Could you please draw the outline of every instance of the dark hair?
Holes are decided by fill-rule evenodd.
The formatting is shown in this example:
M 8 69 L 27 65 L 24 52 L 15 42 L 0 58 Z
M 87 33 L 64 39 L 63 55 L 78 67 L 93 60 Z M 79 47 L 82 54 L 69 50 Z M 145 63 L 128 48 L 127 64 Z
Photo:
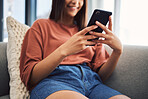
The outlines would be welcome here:
M 63 15 L 64 11 L 65 0 L 52 0 L 52 8 L 49 18 L 57 22 L 57 21 L 61 20 Z M 83 29 L 86 25 L 86 18 L 87 4 L 87 0 L 84 0 L 84 3 L 81 9 L 74 18 L 74 19 L 76 22 L 79 29 L 79 30 Z

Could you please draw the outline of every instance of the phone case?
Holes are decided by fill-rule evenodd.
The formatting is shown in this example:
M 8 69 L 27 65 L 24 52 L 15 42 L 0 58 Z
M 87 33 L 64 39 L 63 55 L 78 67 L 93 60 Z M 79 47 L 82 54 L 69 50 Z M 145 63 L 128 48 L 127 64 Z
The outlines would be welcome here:
M 87 26 L 87 27 L 92 25 L 96 25 L 95 22 L 98 21 L 104 25 L 106 26 L 106 24 L 107 24 L 109 20 L 109 16 L 112 15 L 112 12 L 102 10 L 96 9 L 95 9 L 89 22 Z M 104 31 L 99 27 L 96 29 L 91 31 L 99 32 L 97 33 L 101 33 Z M 85 35 L 89 35 L 89 33 L 88 33 Z

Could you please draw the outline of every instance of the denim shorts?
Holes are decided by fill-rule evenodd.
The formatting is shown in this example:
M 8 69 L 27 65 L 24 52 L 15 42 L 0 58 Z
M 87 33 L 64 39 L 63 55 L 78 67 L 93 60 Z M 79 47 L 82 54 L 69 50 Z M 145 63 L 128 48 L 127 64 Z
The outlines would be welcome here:
M 85 63 L 81 64 L 67 66 L 69 65 L 60 65 L 46 78 L 41 81 L 30 93 L 30 99 L 44 99 L 53 93 L 62 90 L 69 90 L 73 91 L 78 92 L 84 95 L 90 99 L 107 99 L 113 96 L 117 95 L 121 95 L 121 93 L 103 84 L 99 76 L 96 72 L 92 71 L 90 67 Z

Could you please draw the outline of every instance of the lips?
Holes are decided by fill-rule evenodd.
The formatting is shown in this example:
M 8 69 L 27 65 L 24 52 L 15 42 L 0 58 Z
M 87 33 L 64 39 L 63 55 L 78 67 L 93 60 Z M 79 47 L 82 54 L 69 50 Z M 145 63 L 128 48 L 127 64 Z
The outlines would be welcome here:
M 75 10 L 79 8 L 80 7 L 74 6 L 67 5 L 67 7 L 73 10 Z

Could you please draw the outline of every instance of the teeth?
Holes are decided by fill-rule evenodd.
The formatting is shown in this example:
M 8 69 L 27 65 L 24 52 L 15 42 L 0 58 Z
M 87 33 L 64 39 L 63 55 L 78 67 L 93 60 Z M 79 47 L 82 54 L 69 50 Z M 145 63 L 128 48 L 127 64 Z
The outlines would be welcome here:
M 76 9 L 78 7 L 72 7 L 70 8 Z
M 77 9 L 77 7 L 69 6 L 68 7 L 75 9 Z

